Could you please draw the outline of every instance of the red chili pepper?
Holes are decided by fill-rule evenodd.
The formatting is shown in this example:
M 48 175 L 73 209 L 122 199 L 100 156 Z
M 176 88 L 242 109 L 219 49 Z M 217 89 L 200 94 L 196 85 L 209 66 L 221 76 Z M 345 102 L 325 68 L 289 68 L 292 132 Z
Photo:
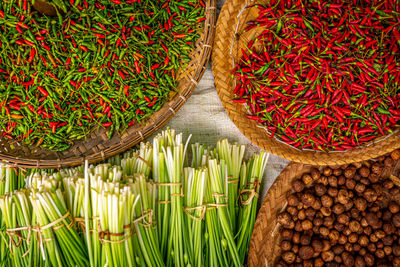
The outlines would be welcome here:
M 124 74 L 120 69 L 118 72 L 118 73 L 120 77 L 124 80 L 126 79 L 126 78 Z
M 43 94 L 46 98 L 49 94 L 47 91 L 47 90 L 40 86 L 37 87 L 41 94 Z
M 24 118 L 24 116 L 23 115 L 11 114 L 11 116 L 10 114 L 11 118 L 19 120 Z
M 51 51 L 51 48 L 48 46 L 43 42 L 41 44 L 42 47 L 49 51 Z
M 80 45 L 80 49 L 84 51 L 84 52 L 88 52 L 88 51 L 87 47 L 86 47 L 82 45 Z M 112 0 L 110 0 L 110 1 L 111 1 Z
M 140 74 L 141 71 L 139 65 L 138 61 L 135 60 L 134 62 L 135 68 L 137 73 Z M 165 65 L 167 65 L 166 63 Z
M 30 51 L 30 56 L 28 60 L 29 64 L 30 63 L 34 60 L 36 53 L 36 51 L 33 47 Z
M 19 105 L 13 104 L 9 104 L 9 107 L 16 110 L 20 110 L 21 109 Z

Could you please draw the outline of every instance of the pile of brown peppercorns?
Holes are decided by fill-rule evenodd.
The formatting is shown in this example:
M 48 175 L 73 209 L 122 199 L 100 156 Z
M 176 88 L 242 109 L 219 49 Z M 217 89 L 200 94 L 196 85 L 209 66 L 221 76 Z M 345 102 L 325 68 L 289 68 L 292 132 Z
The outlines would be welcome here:
M 396 150 L 389 155 L 362 164 L 358 163 L 347 166 L 334 168 L 326 167 L 321 171 L 314 169 L 292 183 L 293 192 L 287 199 L 288 204 L 284 212 L 278 214 L 278 222 L 281 226 L 280 230 L 281 238 L 281 254 L 276 263 L 278 267 L 290 266 L 400 266 L 400 204 L 400 189 L 388 175 L 382 175 L 384 171 L 388 172 L 400 158 L 400 150 Z

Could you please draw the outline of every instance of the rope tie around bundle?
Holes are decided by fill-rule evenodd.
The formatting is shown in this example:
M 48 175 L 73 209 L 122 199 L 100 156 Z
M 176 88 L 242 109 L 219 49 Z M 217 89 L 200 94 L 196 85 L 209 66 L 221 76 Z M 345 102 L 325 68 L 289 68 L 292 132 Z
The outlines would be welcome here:
M 144 214 L 133 221 L 129 224 L 123 226 L 124 230 L 126 229 L 130 230 L 128 232 L 116 233 L 110 233 L 109 230 L 101 230 L 100 220 L 99 222 L 98 220 L 97 227 L 97 231 L 96 231 L 99 235 L 99 240 L 102 244 L 105 243 L 117 244 L 120 243 L 127 241 L 131 236 L 135 234 L 135 233 L 134 225 L 137 223 L 144 227 L 150 227 L 153 223 L 153 209 L 149 209 L 145 211 L 144 210 Z M 111 237 L 124 237 L 123 239 L 117 240 L 111 240 Z
M 254 177 L 254 182 L 248 182 L 246 186 L 247 188 L 240 190 L 239 195 L 239 201 L 242 206 L 248 205 L 253 202 L 252 201 L 254 197 L 258 198 L 259 197 L 259 193 L 258 193 L 260 185 L 260 182 L 258 178 L 256 177 Z M 246 201 L 244 198 L 246 196 L 248 197 Z
M 237 178 L 234 179 L 233 176 L 228 176 L 227 179 L 227 183 L 229 184 L 233 183 L 234 184 L 239 182 L 239 179 Z
M 229 205 L 226 203 L 220 203 L 220 198 L 224 198 L 226 201 L 228 198 L 229 197 L 222 193 L 213 192 L 215 193 L 212 193 L 212 196 L 216 198 L 216 202 L 218 203 L 208 203 L 207 206 L 207 210 L 216 209 L 220 207 L 226 207 Z
M 98 230 L 99 236 L 98 240 L 103 244 L 104 243 L 116 244 L 121 243 L 126 241 L 132 236 L 134 232 L 132 227 L 130 223 L 129 225 L 126 225 L 122 228 L 127 229 L 131 230 L 127 233 L 124 232 L 120 233 L 110 233 L 109 230 L 103 231 L 99 231 Z M 124 238 L 119 240 L 111 240 L 111 237 L 121 237 L 124 236 Z M 101 229 L 100 224 L 100 222 L 98 222 L 98 229 Z M 107 236 L 107 240 L 106 238 Z
M 180 182 L 176 183 L 173 182 L 169 183 L 153 183 L 157 186 L 163 186 L 168 187 L 179 186 L 180 188 L 181 193 L 177 194 L 170 194 L 171 197 L 176 196 L 184 197 L 183 189 L 182 187 L 182 183 Z M 161 201 L 157 201 L 158 204 L 168 204 L 172 202 L 169 200 L 163 200 Z
M 151 169 L 152 169 L 152 165 L 145 159 L 142 157 L 137 155 L 136 157 L 144 163 Z
M 202 206 L 188 207 L 183 207 L 183 209 L 184 213 L 188 215 L 191 219 L 198 221 L 200 221 L 204 219 L 205 218 L 205 214 L 207 209 L 207 206 L 205 205 L 200 205 Z M 201 211 L 201 214 L 198 216 L 191 214 L 190 211 L 196 211 L 199 210 Z
M 30 225 L 22 227 L 8 229 L 4 230 L 9 237 L 9 249 L 12 254 L 12 247 L 17 247 L 21 246 L 22 242 L 25 241 L 29 245 L 31 241 L 31 233 L 35 231 L 36 239 L 37 239 L 41 249 L 43 249 L 43 243 L 53 240 L 52 238 L 43 238 L 43 231 L 49 229 L 58 230 L 65 227 L 69 230 L 75 227 L 74 219 L 71 215 L 68 210 L 63 216 L 48 224 L 43 226 L 41 226 L 37 223 L 33 226 Z M 61 224 L 57 226 L 57 224 L 61 223 L 68 218 L 72 221 L 68 224 Z M 28 231 L 28 235 L 27 238 L 22 237 L 21 232 L 23 231 Z M 17 237 L 19 241 L 15 242 L 13 237 Z M 28 250 L 24 255 L 25 255 L 30 251 Z

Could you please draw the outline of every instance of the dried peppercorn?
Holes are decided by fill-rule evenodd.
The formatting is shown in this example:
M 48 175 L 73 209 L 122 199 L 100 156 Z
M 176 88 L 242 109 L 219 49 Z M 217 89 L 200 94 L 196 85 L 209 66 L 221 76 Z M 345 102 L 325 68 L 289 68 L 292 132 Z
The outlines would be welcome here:
M 317 177 L 312 183 L 298 191 L 297 190 L 287 196 L 288 207 L 277 215 L 277 221 L 280 227 L 281 239 L 281 251 L 275 262 L 275 266 L 287 266 L 293 263 L 303 266 L 334 266 L 338 265 L 351 266 L 397 266 L 400 261 L 400 208 L 398 195 L 400 191 L 400 179 L 387 171 L 392 170 L 389 166 L 385 172 L 380 172 L 377 179 L 370 180 L 370 176 L 383 165 L 387 158 L 392 159 L 392 155 L 399 154 L 399 149 L 389 155 L 359 164 L 338 167 L 345 173 L 349 171 L 357 173 L 351 178 L 344 178 L 353 182 L 349 183 L 332 183 L 333 177 L 324 174 L 334 174 L 336 169 L 328 168 L 323 170 L 315 169 L 293 181 L 291 185 L 303 183 L 303 177 L 309 175 Z M 311 199 L 315 202 L 320 200 L 324 208 L 303 205 L 299 205 L 299 199 Z M 362 177 L 359 173 L 370 174 L 369 178 Z M 344 177 L 337 171 L 337 175 L 335 178 Z M 333 211 L 329 212 L 325 208 Z

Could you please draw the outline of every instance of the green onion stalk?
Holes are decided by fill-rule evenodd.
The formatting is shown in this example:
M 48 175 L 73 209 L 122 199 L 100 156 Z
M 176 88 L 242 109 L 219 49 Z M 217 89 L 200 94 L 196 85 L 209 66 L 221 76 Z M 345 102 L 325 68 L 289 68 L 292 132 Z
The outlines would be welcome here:
M 133 222 L 137 235 L 139 246 L 147 266 L 165 266 L 160 249 L 157 228 L 155 224 L 156 220 L 155 212 L 156 196 L 156 187 L 153 183 L 147 182 L 147 180 L 143 174 L 136 174 L 133 186 L 134 193 L 141 196 L 139 203 L 134 210 L 135 219 Z
M 196 266 L 200 267 L 204 265 L 203 253 L 204 245 L 203 229 L 204 225 L 203 221 L 205 215 L 206 207 L 203 202 L 204 198 L 206 182 L 208 173 L 206 168 L 204 168 L 197 170 L 193 168 L 185 168 L 183 174 L 184 201 L 185 221 L 186 226 L 185 228 L 187 240 L 186 241 L 188 250 L 190 265 L 196 267 Z
M 216 154 L 214 153 L 215 149 L 211 147 L 206 148 L 204 145 L 197 143 L 191 145 L 192 153 L 192 165 L 191 163 L 192 168 L 198 169 L 201 167 L 207 166 L 208 159 L 211 157 L 211 158 L 215 158 Z
M 212 206 L 216 207 L 217 216 L 219 223 L 220 229 L 220 234 L 222 235 L 222 239 L 220 240 L 223 250 L 227 250 L 229 266 L 241 266 L 237 247 L 236 246 L 233 233 L 231 227 L 227 201 L 228 186 L 226 173 L 227 171 L 227 167 L 224 160 L 221 160 L 219 165 L 217 159 L 210 159 L 208 163 L 209 175 L 208 185 L 211 190 Z
M 238 190 L 240 170 L 242 164 L 245 151 L 245 146 L 236 144 L 230 144 L 227 139 L 223 139 L 218 141 L 217 148 L 219 159 L 224 160 L 227 166 L 228 184 L 228 209 L 230 217 L 231 227 L 233 233 L 236 233 L 236 224 L 238 212 L 239 211 L 237 203 L 238 199 Z
M 238 218 L 238 223 L 239 229 L 236 237 L 236 241 L 240 257 L 241 264 L 244 264 L 249 247 L 254 225 L 256 219 L 258 198 L 260 189 L 260 181 L 262 180 L 268 159 L 269 153 L 262 152 L 259 154 L 255 154 L 249 161 L 247 165 L 243 163 L 243 166 L 240 177 L 240 210 Z
M 188 256 L 185 250 L 184 243 L 184 232 L 182 190 L 182 173 L 186 150 L 190 137 L 187 141 L 186 145 L 184 146 L 182 138 L 182 134 L 175 135 L 174 130 L 167 130 L 167 134 L 169 141 L 172 140 L 172 145 L 162 147 L 166 164 L 166 168 L 168 175 L 168 181 L 170 189 L 171 208 L 170 223 L 170 238 L 168 243 L 167 266 L 184 266 L 188 264 Z

